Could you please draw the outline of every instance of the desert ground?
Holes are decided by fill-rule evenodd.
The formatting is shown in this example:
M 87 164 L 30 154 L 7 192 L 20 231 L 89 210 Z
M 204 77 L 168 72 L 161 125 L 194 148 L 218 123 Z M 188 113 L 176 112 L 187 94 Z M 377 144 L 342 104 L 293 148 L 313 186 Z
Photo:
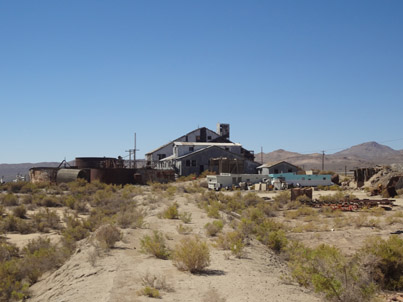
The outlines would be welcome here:
M 217 235 L 232 232 L 241 219 L 236 213 L 220 211 L 212 215 L 201 204 L 208 191 L 200 186 L 200 180 L 164 186 L 132 186 L 123 197 L 143 215 L 141 224 L 120 226 L 121 239 L 109 248 L 101 248 L 95 236 L 96 231 L 90 233 L 86 238 L 78 240 L 71 255 L 67 259 L 65 263 L 42 274 L 37 281 L 30 286 L 27 301 L 153 301 L 149 296 L 141 294 L 145 286 L 157 287 L 163 301 L 325 301 L 324 295 L 302 286 L 292 279 L 285 256 L 269 248 L 253 236 L 248 236 L 241 253 L 232 253 L 217 246 Z M 368 209 L 355 212 L 343 212 L 331 213 L 311 208 L 308 213 L 290 215 L 298 212 L 298 207 L 294 208 L 285 206 L 273 210 L 271 219 L 285 226 L 287 239 L 297 240 L 311 248 L 323 243 L 335 246 L 348 256 L 359 250 L 364 244 L 367 237 L 375 235 L 387 238 L 393 233 L 399 234 L 403 229 L 403 197 L 395 198 L 395 205 L 391 211 L 375 210 Z M 173 250 L 182 239 L 188 240 L 196 236 L 207 242 L 210 252 L 210 263 L 206 268 L 195 273 L 179 270 L 171 259 L 159 259 L 143 250 L 142 239 L 147 235 L 151 236 L 155 230 L 162 234 L 169 250 Z M 66 225 L 63 215 L 76 213 L 76 218 L 84 220 L 91 216 L 89 211 L 95 208 L 92 200 L 86 205 L 88 209 L 79 211 L 62 204 L 54 209 L 61 219 L 59 228 L 41 232 L 22 234 L 15 232 L 4 232 L 2 239 L 22 249 L 30 240 L 40 237 L 49 238 L 51 242 L 60 245 L 59 241 L 64 236 L 63 229 Z M 209 236 L 206 232 L 205 224 L 222 219 L 225 227 L 215 236 Z M 179 213 L 187 213 L 187 219 L 170 219 L 163 217 L 162 213 L 175 203 Z M 274 204 L 279 192 L 253 192 L 269 205 Z M 379 199 L 379 196 L 369 197 L 365 191 L 357 190 L 343 191 L 343 194 L 353 194 L 357 197 Z M 27 206 L 29 210 L 26 215 L 26 221 L 43 206 Z M 322 195 L 333 195 L 334 191 L 314 191 L 313 198 L 318 198 Z M 239 194 L 241 198 L 251 191 L 236 192 L 224 192 L 221 196 Z M 382 300 L 387 301 L 386 294 L 382 293 L 377 296 Z M 13 207 L 6 207 L 5 215 L 9 215 Z M 399 297 L 399 293 L 392 293 L 393 297 Z M 18 194 L 20 199 L 27 194 Z

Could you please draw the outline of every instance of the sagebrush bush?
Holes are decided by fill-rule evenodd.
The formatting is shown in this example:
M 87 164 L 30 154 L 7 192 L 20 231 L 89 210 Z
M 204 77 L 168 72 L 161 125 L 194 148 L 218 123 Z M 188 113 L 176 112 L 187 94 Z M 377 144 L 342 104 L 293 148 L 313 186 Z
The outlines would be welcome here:
M 100 243 L 101 247 L 105 249 L 109 249 L 114 247 L 116 243 L 122 239 L 122 234 L 120 230 L 115 226 L 110 224 L 108 224 L 100 227 L 96 232 L 95 237 L 98 241 Z
M 8 215 L 7 217 L 1 220 L 0 221 L 0 231 L 5 232 L 17 232 L 23 234 L 27 234 L 35 232 L 32 226 L 31 223 L 20 218 L 16 217 L 13 215 Z
M 179 214 L 178 209 L 179 206 L 176 202 L 163 211 L 162 216 L 163 218 L 170 219 L 177 219 L 179 218 Z
M 116 221 L 118 225 L 122 228 L 142 228 L 144 225 L 145 212 L 141 210 L 135 208 L 131 208 L 123 211 L 120 211 L 117 215 Z
M 286 237 L 285 232 L 282 230 L 276 230 L 278 231 L 273 231 L 268 234 L 266 243 L 269 248 L 278 253 L 282 251 L 286 248 L 288 241 Z
M 19 250 L 17 246 L 13 244 L 5 242 L 1 242 L 0 240 L 0 262 L 2 262 L 10 260 L 14 257 L 18 257 L 19 255 Z
M 40 210 L 36 213 L 32 215 L 33 226 L 40 232 L 49 232 L 50 229 L 59 229 L 60 227 L 60 218 L 58 214 L 54 211 L 47 208 Z
M 223 221 L 221 220 L 215 220 L 215 221 L 207 223 L 204 227 L 208 236 L 215 236 L 223 229 L 224 225 Z
M 45 272 L 52 269 L 59 267 L 63 263 L 65 254 L 60 253 L 56 246 L 50 242 L 50 239 L 46 238 L 39 237 L 39 238 L 32 240 L 31 239 L 23 250 L 23 254 L 24 256 L 22 261 L 23 265 L 21 268 L 21 272 L 29 279 L 31 284 L 36 282 L 41 275 Z
M 152 298 L 161 298 L 161 296 L 159 290 L 155 288 L 149 286 L 145 286 L 145 287 L 141 289 L 138 293 L 139 295 L 143 295 Z
M 194 230 L 191 227 L 183 224 L 179 224 L 176 228 L 178 233 L 183 235 L 191 233 Z
M 230 252 L 238 258 L 242 258 L 244 255 L 244 245 L 245 247 L 243 234 L 237 231 L 231 231 L 223 234 L 219 234 L 219 235 L 216 241 L 216 246 L 225 250 L 230 250 L 232 251 Z
M 24 205 L 22 205 L 15 207 L 13 210 L 13 214 L 15 217 L 22 218 L 26 218 L 26 215 L 27 211 Z
M 1 203 L 5 206 L 14 206 L 18 205 L 18 197 L 12 193 L 8 193 L 8 194 L 1 196 L 3 195 L 0 195 L 0 199 Z
M 174 249 L 172 258 L 175 266 L 180 270 L 184 270 L 193 273 L 199 272 L 203 270 L 210 265 L 210 251 L 207 242 L 203 241 L 197 236 L 192 238 L 186 238 L 182 239 L 178 245 Z
M 376 291 L 376 287 L 369 277 L 367 271 L 361 263 L 362 259 L 355 257 L 351 259 L 347 259 L 337 248 L 323 244 L 313 249 L 305 247 L 302 243 L 294 242 L 287 249 L 290 258 L 289 262 L 293 277 L 303 286 L 312 286 L 316 292 L 324 293 L 327 299 L 346 302 L 353 302 L 370 301 Z
M 372 276 L 381 287 L 381 288 L 391 290 L 403 290 L 403 240 L 396 235 L 392 235 L 386 240 L 379 237 L 375 237 L 369 238 L 361 251 L 361 255 L 369 254 L 374 255 L 376 259 L 373 264 L 374 268 L 372 274 Z
M 192 220 L 192 214 L 188 212 L 184 212 L 179 214 L 179 217 L 181 221 L 187 224 L 191 222 Z
M 153 231 L 153 235 L 152 236 L 146 235 L 141 239 L 141 251 L 145 253 L 150 254 L 160 259 L 167 259 L 170 255 L 170 251 L 167 246 L 163 234 L 157 231 Z

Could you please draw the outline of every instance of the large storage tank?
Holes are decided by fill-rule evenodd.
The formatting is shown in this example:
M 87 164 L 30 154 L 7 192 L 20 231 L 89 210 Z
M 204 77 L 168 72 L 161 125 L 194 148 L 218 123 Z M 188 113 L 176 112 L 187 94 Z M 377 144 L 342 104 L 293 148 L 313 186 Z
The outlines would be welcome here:
M 90 176 L 91 181 L 97 180 L 104 183 L 111 184 L 123 185 L 128 184 L 134 184 L 135 182 L 134 174 L 136 173 L 136 169 L 114 168 L 110 169 L 91 169 Z
M 29 176 L 32 183 L 52 183 L 56 182 L 56 178 L 59 168 L 55 167 L 35 167 L 30 169 L 29 170 Z
M 98 168 L 112 168 L 116 167 L 117 163 L 118 160 L 116 158 L 102 157 L 76 157 L 75 160 L 75 165 L 78 169 L 93 168 L 97 169 Z
M 56 181 L 58 184 L 61 183 L 71 182 L 75 181 L 80 178 L 80 179 L 84 179 L 89 182 L 90 180 L 90 170 L 88 169 L 60 169 L 57 173 Z

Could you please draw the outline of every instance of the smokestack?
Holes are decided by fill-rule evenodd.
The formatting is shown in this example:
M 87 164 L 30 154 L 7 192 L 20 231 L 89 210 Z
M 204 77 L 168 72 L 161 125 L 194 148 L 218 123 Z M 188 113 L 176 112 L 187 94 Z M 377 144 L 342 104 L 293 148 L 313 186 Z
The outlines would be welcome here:
M 217 123 L 217 133 L 224 138 L 229 139 L 230 135 L 230 124 L 225 124 Z

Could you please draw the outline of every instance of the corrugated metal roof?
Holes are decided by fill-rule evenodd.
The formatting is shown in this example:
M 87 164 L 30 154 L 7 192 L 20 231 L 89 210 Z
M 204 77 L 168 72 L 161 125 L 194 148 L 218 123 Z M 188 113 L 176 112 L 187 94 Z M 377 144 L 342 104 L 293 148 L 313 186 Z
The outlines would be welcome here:
M 204 128 L 218 135 L 220 135 L 219 134 L 212 130 L 206 127 L 200 127 L 198 128 L 193 130 L 184 135 L 181 136 L 176 139 L 169 142 L 147 153 L 144 155 L 148 155 L 153 153 L 157 151 L 170 144 L 171 144 L 180 139 L 191 134 L 192 133 Z

